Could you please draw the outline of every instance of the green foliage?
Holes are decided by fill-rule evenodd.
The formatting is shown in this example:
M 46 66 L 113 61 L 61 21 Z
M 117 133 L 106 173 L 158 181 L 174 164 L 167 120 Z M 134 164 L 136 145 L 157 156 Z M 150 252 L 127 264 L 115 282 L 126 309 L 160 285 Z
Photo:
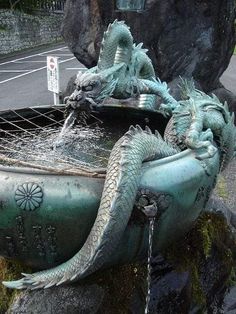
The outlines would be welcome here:
M 23 11 L 28 13 L 34 11 L 32 10 L 37 10 L 43 8 L 48 8 L 54 4 L 55 2 L 55 0 L 12 0 L 0 0 L 0 9 L 11 9 L 11 10 L 15 9 Z
M 5 32 L 7 29 L 7 27 L 3 25 L 0 25 L 0 32 Z
M 205 256 L 207 258 L 209 257 L 211 252 L 214 235 L 214 227 L 211 219 L 203 219 L 202 218 L 201 223 L 197 224 L 198 229 L 197 232 L 199 233 L 201 244 L 201 249 L 202 249 Z
M 236 286 L 236 268 L 234 268 L 236 267 L 232 268 L 231 274 L 228 282 L 229 286 Z

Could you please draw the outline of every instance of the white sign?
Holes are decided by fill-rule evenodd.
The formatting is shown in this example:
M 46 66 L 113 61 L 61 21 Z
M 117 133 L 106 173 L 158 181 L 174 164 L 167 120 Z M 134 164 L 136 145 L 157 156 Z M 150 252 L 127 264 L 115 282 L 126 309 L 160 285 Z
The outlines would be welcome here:
M 53 92 L 57 94 L 59 94 L 60 89 L 59 86 L 59 68 L 58 57 L 51 56 L 47 56 L 47 74 L 48 86 L 48 90 Z

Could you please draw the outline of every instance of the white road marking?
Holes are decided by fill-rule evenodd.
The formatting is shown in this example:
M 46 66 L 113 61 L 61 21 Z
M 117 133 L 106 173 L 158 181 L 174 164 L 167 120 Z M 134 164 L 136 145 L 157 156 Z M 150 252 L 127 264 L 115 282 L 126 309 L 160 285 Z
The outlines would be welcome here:
M 66 70 L 87 70 L 87 68 L 85 67 L 81 67 L 77 68 L 66 68 Z
M 14 61 L 12 62 L 18 64 L 29 63 L 46 63 L 46 59 L 45 61 L 41 60 L 35 61 L 36 60 L 32 61 Z
M 40 56 L 45 53 L 48 54 L 46 53 L 50 53 L 54 51 L 57 51 L 63 48 L 67 48 L 66 46 L 61 48 L 51 50 L 41 53 L 30 55 L 25 57 L 19 58 L 9 61 L 1 63 L 0 62 L 0 66 L 3 65 L 11 63 L 17 61 L 23 60 L 36 56 Z
M 33 71 L 30 69 L 26 70 L 0 70 L 0 73 L 19 73 Z
M 29 72 L 18 75 L 9 79 L 8 79 L 1 81 L 0 80 L 0 84 L 2 84 L 15 79 L 22 77 L 26 75 L 28 75 L 36 72 L 47 68 L 47 66 L 43 66 L 45 67 L 38 68 L 34 70 L 30 71 Z M 67 59 L 60 62 L 59 63 L 59 64 L 64 63 L 68 61 L 70 61 L 76 58 L 74 57 Z
M 73 54 L 69 53 L 71 54 L 65 54 L 55 53 L 57 54 L 53 54 L 53 56 L 61 57 L 66 56 L 73 56 Z M 41 56 L 42 56 L 42 55 L 41 54 Z

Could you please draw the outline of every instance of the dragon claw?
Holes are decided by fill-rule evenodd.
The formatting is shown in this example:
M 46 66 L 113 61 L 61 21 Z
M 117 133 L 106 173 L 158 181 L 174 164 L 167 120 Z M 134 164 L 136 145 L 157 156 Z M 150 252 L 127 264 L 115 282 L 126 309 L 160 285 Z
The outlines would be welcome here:
M 171 111 L 171 106 L 167 105 L 169 104 L 162 104 L 164 103 L 161 104 L 159 109 L 162 115 L 166 118 L 171 115 L 172 109 Z
M 22 289 L 26 289 L 28 287 L 29 283 L 30 285 L 34 283 L 33 282 L 29 282 L 28 279 L 26 282 L 25 278 L 22 278 L 22 279 L 14 281 L 2 281 L 2 284 L 6 287 L 10 289 L 18 289 L 18 290 Z
M 211 158 L 216 154 L 218 150 L 217 149 L 216 147 L 211 144 L 212 145 L 208 145 L 208 147 L 207 147 L 203 145 L 202 147 L 206 147 L 207 149 L 206 151 L 202 153 L 198 153 L 198 154 L 196 158 L 200 160 Z

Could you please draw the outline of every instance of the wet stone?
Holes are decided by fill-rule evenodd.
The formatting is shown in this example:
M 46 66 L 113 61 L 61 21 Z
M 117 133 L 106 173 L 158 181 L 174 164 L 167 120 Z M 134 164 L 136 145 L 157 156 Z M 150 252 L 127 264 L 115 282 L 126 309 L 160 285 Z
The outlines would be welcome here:
M 236 312 L 236 286 L 234 286 L 229 289 L 224 299 L 222 311 L 222 313 L 227 314 L 235 314 Z
M 149 306 L 149 314 L 153 314 L 158 313 L 162 314 L 171 313 L 180 313 L 185 314 L 189 313 L 190 306 L 191 302 L 191 280 L 190 275 L 188 271 L 180 272 L 182 271 L 177 271 L 160 255 L 152 259 L 152 271 L 151 278 L 152 276 L 151 289 L 151 296 Z
M 154 281 L 152 285 L 151 291 L 152 295 L 150 302 L 149 311 L 150 314 L 161 313 L 159 314 L 172 313 L 178 313 L 187 314 L 189 309 L 190 303 L 191 286 L 190 285 L 190 277 L 188 272 L 182 272 L 171 271 L 158 280 Z
M 66 286 L 56 287 L 49 289 L 42 289 L 34 291 L 26 291 L 21 293 L 15 300 L 7 312 L 9 314 L 49 314 L 53 313 L 62 314 L 68 313 L 73 314 L 93 314 L 97 312 L 103 300 L 104 296 L 104 291 L 100 286 L 93 284 L 95 285 L 81 286 L 76 285 L 70 286 Z

